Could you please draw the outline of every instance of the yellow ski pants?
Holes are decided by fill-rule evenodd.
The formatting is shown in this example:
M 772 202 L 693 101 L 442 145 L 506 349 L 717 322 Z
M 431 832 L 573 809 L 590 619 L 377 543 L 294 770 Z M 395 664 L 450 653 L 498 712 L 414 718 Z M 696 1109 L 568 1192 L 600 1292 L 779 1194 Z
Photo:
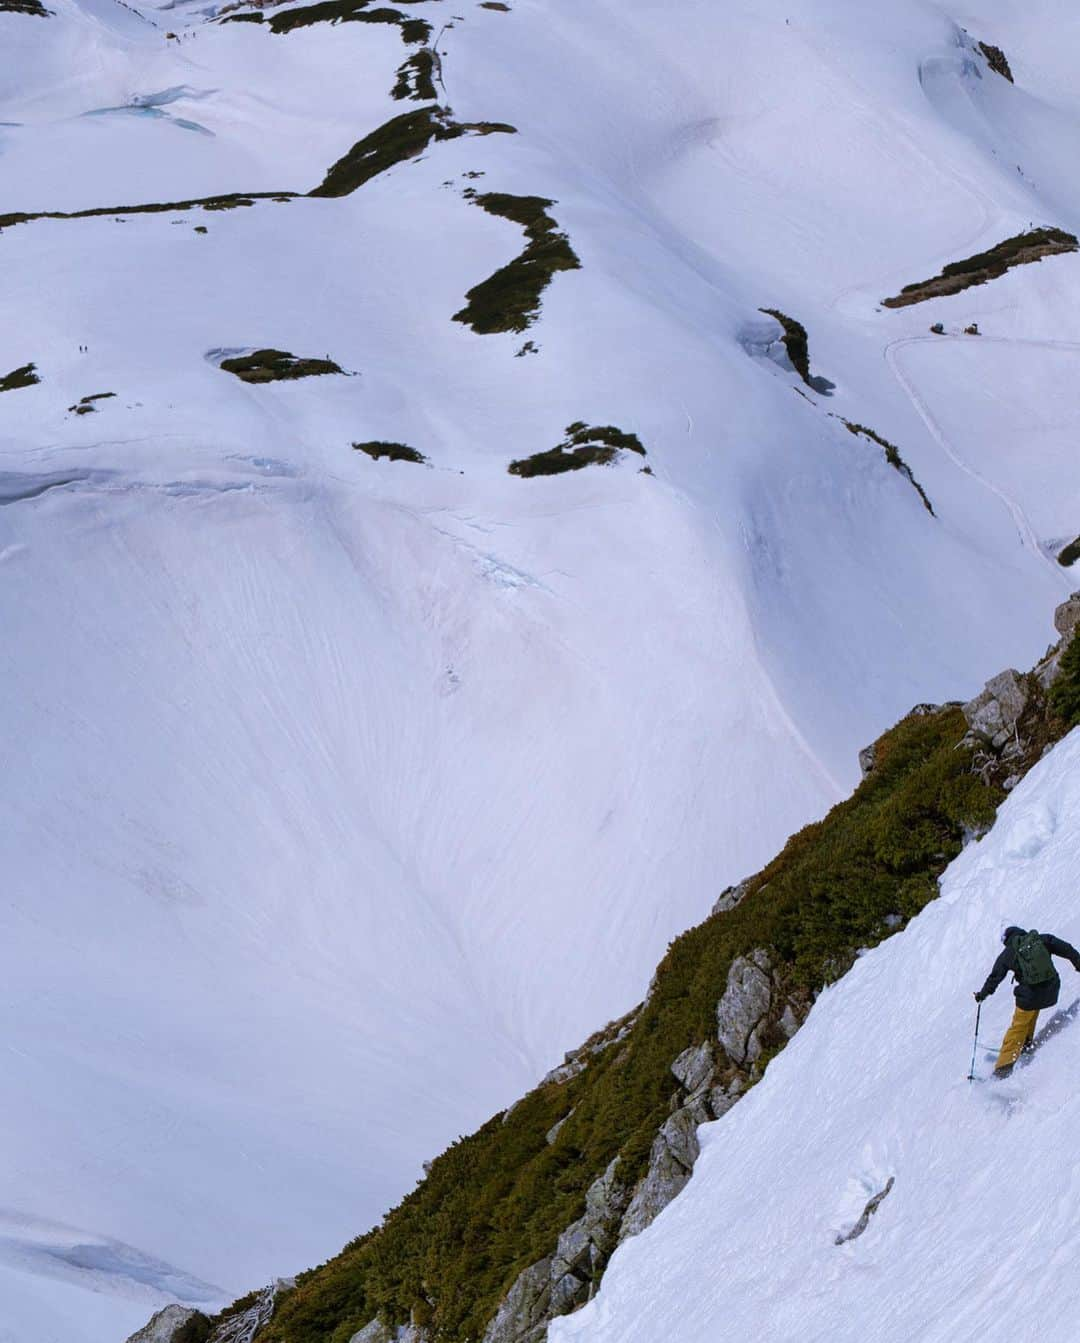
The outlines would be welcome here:
M 1025 1010 L 1017 1006 L 1010 1024 L 1004 1036 L 995 1068 L 1000 1069 L 1014 1064 L 1019 1057 L 1023 1049 L 1034 1037 L 1036 1024 L 1040 1010 Z

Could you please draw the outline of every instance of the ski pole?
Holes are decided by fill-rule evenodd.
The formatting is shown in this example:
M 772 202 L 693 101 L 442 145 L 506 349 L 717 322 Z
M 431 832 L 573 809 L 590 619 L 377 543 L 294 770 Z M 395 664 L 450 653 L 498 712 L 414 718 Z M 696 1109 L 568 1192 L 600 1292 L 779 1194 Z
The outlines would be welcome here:
M 975 1027 L 975 1040 L 973 1044 L 973 1048 L 971 1066 L 968 1077 L 969 1082 L 974 1081 L 974 1075 L 978 1037 L 979 1024 L 981 1013 L 981 1000 L 977 1005 L 977 1011 Z

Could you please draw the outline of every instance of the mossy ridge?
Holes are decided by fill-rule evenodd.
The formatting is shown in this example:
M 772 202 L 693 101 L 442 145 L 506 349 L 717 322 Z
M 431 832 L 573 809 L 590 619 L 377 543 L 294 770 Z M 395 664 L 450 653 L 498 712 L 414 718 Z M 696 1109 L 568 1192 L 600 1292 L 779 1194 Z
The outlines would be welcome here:
M 431 143 L 453 139 L 469 134 L 516 133 L 515 128 L 503 123 L 456 123 L 447 107 L 428 107 L 401 114 L 385 123 L 356 144 L 330 168 L 321 184 L 307 194 L 312 197 L 340 197 L 350 194 L 382 172 L 422 153 Z
M 217 366 L 222 370 L 233 374 L 246 383 L 259 384 L 281 380 L 292 380 L 308 377 L 345 373 L 340 366 L 328 359 L 298 357 L 290 353 L 270 348 L 263 348 L 245 355 L 233 356 L 223 359 Z
M 14 370 L 6 375 L 0 378 L 0 392 L 5 392 L 31 386 L 40 383 L 41 380 L 36 371 L 36 364 L 31 362 Z
M 400 29 L 403 42 L 407 45 L 416 45 L 430 40 L 432 29 L 427 21 L 407 16 L 397 9 L 387 7 L 371 9 L 372 0 L 319 0 L 315 3 L 276 12 L 267 22 L 272 32 L 278 35 L 320 23 L 356 22 L 397 25 Z M 422 3 L 426 0 L 398 0 L 407 4 Z
M 352 447 L 375 460 L 386 458 L 391 461 L 402 461 L 420 464 L 426 463 L 427 459 L 422 453 L 407 445 L 391 441 L 369 441 L 367 442 L 353 442 Z
M 538 196 L 515 196 L 504 193 L 475 193 L 470 190 L 465 194 L 473 203 L 491 214 L 519 224 L 524 230 L 529 243 L 519 256 L 466 293 L 467 305 L 452 317 L 479 334 L 526 331 L 539 316 L 542 294 L 557 272 L 580 269 L 580 261 L 574 252 L 567 236 L 547 212 L 556 202 Z
M 53 15 L 52 11 L 47 10 L 39 0 L 0 0 L 0 13 L 7 12 L 42 17 L 49 17 Z
M 68 407 L 68 412 L 78 415 L 84 415 L 95 412 L 98 408 L 94 403 L 102 400 L 115 398 L 116 394 L 112 392 L 105 392 L 82 397 L 78 402 Z
M 1080 557 L 1080 537 L 1078 537 L 1064 546 L 1057 556 L 1057 562 L 1064 567 L 1071 567 Z
M 1077 251 L 1080 244 L 1074 235 L 1053 227 L 1044 227 L 1025 232 L 1006 239 L 986 251 L 944 266 L 940 275 L 924 281 L 905 286 L 898 295 L 882 300 L 883 307 L 898 308 L 940 297 L 949 296 L 1003 275 L 1011 268 L 1040 261 L 1045 257 Z
M 564 1082 L 546 1081 L 508 1111 L 456 1143 L 432 1164 L 428 1177 L 372 1230 L 326 1264 L 304 1274 L 258 1338 L 260 1343 L 344 1343 L 376 1314 L 396 1322 L 422 1318 L 440 1343 L 476 1341 L 519 1271 L 550 1253 L 560 1232 L 583 1211 L 585 1190 L 618 1153 L 628 1181 L 645 1170 L 654 1134 L 666 1118 L 674 1084 L 669 1065 L 685 1048 L 715 1036 L 715 1008 L 734 958 L 767 946 L 789 992 L 811 994 L 847 971 L 858 948 L 878 943 L 936 896 L 938 876 L 961 849 L 966 834 L 988 827 L 1005 792 L 973 774 L 961 710 L 952 706 L 910 715 L 877 742 L 874 769 L 850 798 L 793 837 L 778 857 L 748 883 L 748 893 L 734 909 L 711 917 L 674 941 L 656 973 L 651 993 L 619 1047 L 583 1055 L 586 1067 Z M 544 1137 L 556 1121 L 567 1118 L 556 1144 Z
M 14 212 L 0 215 L 0 230 L 20 224 L 42 219 L 73 220 L 86 218 L 189 211 L 195 209 L 220 211 L 253 206 L 258 200 L 271 200 L 285 202 L 296 198 L 298 193 L 286 191 L 277 192 L 233 193 L 181 201 L 91 208 L 69 212 L 56 211 Z
M 782 340 L 791 363 L 805 384 L 822 395 L 830 395 L 836 385 L 824 377 L 811 375 L 808 347 L 808 334 L 803 324 L 779 310 L 770 308 L 760 308 L 759 311 L 774 318 L 781 326 L 783 330 Z
M 436 66 L 435 53 L 429 48 L 425 47 L 406 59 L 398 69 L 395 84 L 390 95 L 397 100 L 433 101 L 438 97 L 434 81 Z
M 646 451 L 637 435 L 623 431 L 612 425 L 591 427 L 580 421 L 567 427 L 565 440 L 556 447 L 510 463 L 508 472 L 523 477 L 548 476 L 581 469 L 592 464 L 609 465 L 623 449 L 646 456 Z
M 987 60 L 990 69 L 1002 76 L 1011 83 L 1015 83 L 1013 77 L 1009 63 L 1002 49 L 994 45 L 979 41 L 977 45 Z
M 869 427 L 843 419 L 842 422 L 851 434 L 858 436 L 862 436 L 876 443 L 883 448 L 887 463 L 904 476 L 918 493 L 926 510 L 936 518 L 936 513 L 925 491 L 895 446 L 875 431 Z

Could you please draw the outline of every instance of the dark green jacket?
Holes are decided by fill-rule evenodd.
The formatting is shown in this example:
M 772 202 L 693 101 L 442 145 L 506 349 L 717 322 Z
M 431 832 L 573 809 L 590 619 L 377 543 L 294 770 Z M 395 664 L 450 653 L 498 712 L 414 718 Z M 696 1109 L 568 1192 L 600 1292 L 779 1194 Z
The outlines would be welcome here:
M 1060 990 L 1060 978 L 1055 975 L 1054 979 L 1042 984 L 1030 986 L 1017 983 L 1014 990 L 1016 1005 L 1024 1010 L 1040 1010 L 1056 1004 Z M 1016 971 L 1016 948 L 1019 936 L 1012 936 L 1008 941 L 996 961 L 980 992 L 980 999 L 993 993 L 1008 973 Z M 1068 959 L 1076 969 L 1080 972 L 1080 952 L 1066 942 L 1049 933 L 1039 933 L 1040 937 L 1047 949 L 1052 955 Z

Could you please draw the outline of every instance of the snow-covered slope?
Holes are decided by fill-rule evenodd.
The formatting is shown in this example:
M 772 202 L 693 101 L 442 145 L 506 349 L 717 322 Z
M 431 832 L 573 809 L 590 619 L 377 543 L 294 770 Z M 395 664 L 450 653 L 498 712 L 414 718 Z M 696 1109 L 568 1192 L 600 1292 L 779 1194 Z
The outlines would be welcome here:
M 1015 789 L 990 833 L 950 865 L 941 894 L 904 932 L 868 953 L 816 1003 L 804 1028 L 749 1095 L 725 1118 L 700 1130 L 703 1152 L 688 1187 L 645 1233 L 616 1252 L 595 1302 L 551 1326 L 551 1343 L 692 1343 L 743 1339 L 894 1343 L 994 1343 L 1037 1337 L 1031 1310 L 1045 1307 L 1066 1321 L 1080 1308 L 1080 1283 L 1075 1270 L 1080 1217 L 1075 1195 L 1080 1026 L 1070 1019 L 1009 1081 L 985 1081 L 994 1063 L 979 1053 L 976 1084 L 967 1082 L 975 1012 L 972 998 L 1000 949 L 998 930 L 1012 921 L 1080 942 L 1076 892 L 1080 866 L 1080 732 L 1074 731 Z M 983 1048 L 995 1048 L 1012 1012 L 1012 995 L 1004 985 L 982 1010 Z M 1080 1000 L 1080 976 L 1060 961 L 1063 986 L 1058 1011 L 1041 1017 L 1040 1034 Z M 838 1245 L 855 1227 L 866 1204 L 894 1180 L 861 1236 Z
M 329 1254 L 400 1196 L 426 1157 L 518 1095 L 568 1048 L 639 998 L 665 942 L 855 781 L 855 750 L 917 701 L 965 694 L 1005 663 L 1031 664 L 1067 581 L 1051 554 L 1078 529 L 1077 404 L 1067 369 L 1080 341 L 1080 256 L 1056 257 L 950 299 L 888 313 L 879 299 L 1035 222 L 1077 230 L 1080 206 L 1070 186 L 1077 104 L 1067 73 L 1077 22 L 1057 4 L 968 6 L 960 21 L 1010 49 L 1018 85 L 995 76 L 953 18 L 913 0 L 873 17 L 852 0 L 810 0 L 789 18 L 755 4 L 521 2 L 508 11 L 430 1 L 444 87 L 457 120 L 517 127 L 434 144 L 345 197 L 265 200 L 236 208 L 32 220 L 1 227 L 0 376 L 34 361 L 41 382 L 0 394 L 0 745 L 4 914 L 0 940 L 0 1029 L 9 1049 L 0 1089 L 5 1216 L 75 1226 L 230 1294 Z M 51 18 L 0 10 L 0 154 L 5 214 L 186 201 L 227 192 L 306 192 L 359 139 L 414 105 L 388 96 L 407 48 L 395 24 L 323 23 L 282 33 L 181 7 L 143 15 L 116 0 L 50 0 Z M 521 229 L 476 207 L 466 189 L 549 197 L 582 267 L 556 276 L 529 333 L 480 336 L 453 319 L 470 289 L 522 251 Z M 637 433 L 649 455 L 552 478 L 511 477 L 508 462 L 552 448 L 575 420 Z M 265 346 L 337 361 L 348 374 L 248 386 L 216 366 L 221 351 Z M 812 372 L 836 384 L 827 396 L 798 380 L 764 306 L 808 327 Z M 872 441 L 846 432 L 841 416 L 896 443 L 936 513 Z M 410 443 L 429 464 L 372 461 L 349 446 L 369 439 Z M 83 1276 L 127 1306 L 133 1284 L 103 1256 Z M 71 1337 L 29 1306 L 14 1338 Z

